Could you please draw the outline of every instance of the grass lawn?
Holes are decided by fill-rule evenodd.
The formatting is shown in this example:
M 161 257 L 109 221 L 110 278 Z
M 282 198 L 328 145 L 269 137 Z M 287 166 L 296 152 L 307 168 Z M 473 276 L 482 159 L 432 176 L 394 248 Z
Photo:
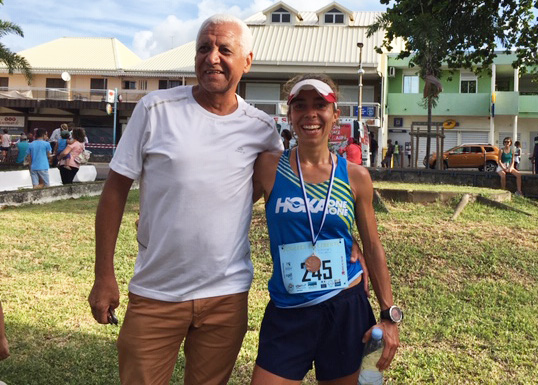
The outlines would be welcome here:
M 524 198 L 516 198 L 511 204 L 533 216 L 496 209 L 476 203 L 470 204 L 455 222 L 450 221 L 455 204 L 432 204 L 388 203 L 391 214 L 377 213 L 380 234 L 387 254 L 396 302 L 406 310 L 406 317 L 401 328 L 401 346 L 391 367 L 386 373 L 388 384 L 535 384 L 538 363 L 538 205 Z M 115 342 L 119 329 L 113 326 L 98 325 L 92 318 L 86 299 L 93 281 L 94 240 L 93 225 L 97 198 L 84 198 L 41 205 L 0 209 L 0 297 L 4 306 L 11 357 L 0 363 L 0 379 L 11 385 L 44 384 L 118 384 Z M 267 298 L 266 284 L 272 270 L 262 204 L 256 204 L 251 235 L 255 276 L 250 296 L 249 327 L 230 384 L 248 384 L 256 355 L 258 332 Z M 117 312 L 121 323 L 126 307 L 127 285 L 132 273 L 137 250 L 134 222 L 137 216 L 138 192 L 133 190 L 130 195 L 116 252 L 116 272 L 123 300 Z M 172 383 L 181 383 L 184 361 L 180 355 Z M 303 383 L 315 384 L 311 372 Z

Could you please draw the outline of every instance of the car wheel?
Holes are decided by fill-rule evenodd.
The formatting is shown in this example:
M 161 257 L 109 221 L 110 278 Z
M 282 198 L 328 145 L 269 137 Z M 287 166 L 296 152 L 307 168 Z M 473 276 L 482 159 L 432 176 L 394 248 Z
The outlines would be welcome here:
M 497 163 L 493 161 L 488 161 L 485 166 L 484 169 L 484 171 L 489 172 L 495 172 L 495 171 L 497 167 Z

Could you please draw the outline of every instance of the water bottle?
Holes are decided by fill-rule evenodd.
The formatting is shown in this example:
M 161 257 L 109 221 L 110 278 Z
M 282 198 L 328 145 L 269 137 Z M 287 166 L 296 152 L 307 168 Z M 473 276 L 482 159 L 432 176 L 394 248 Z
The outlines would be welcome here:
M 383 340 L 383 330 L 379 328 L 375 327 L 372 331 L 371 337 L 365 347 L 359 376 L 359 385 L 383 385 L 383 374 L 376 366 L 382 354 L 384 345 Z

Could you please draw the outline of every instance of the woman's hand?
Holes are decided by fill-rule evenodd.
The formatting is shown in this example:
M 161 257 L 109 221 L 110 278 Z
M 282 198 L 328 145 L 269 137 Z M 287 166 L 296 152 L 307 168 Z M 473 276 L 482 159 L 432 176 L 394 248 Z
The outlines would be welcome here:
M 377 364 L 378 369 L 382 371 L 387 369 L 392 361 L 394 357 L 399 346 L 399 333 L 398 324 L 392 322 L 387 320 L 381 320 L 378 324 L 368 330 L 365 334 L 363 338 L 363 343 L 369 341 L 371 337 L 372 329 L 375 327 L 381 328 L 383 331 L 383 335 L 384 347 L 382 355 L 379 360 Z

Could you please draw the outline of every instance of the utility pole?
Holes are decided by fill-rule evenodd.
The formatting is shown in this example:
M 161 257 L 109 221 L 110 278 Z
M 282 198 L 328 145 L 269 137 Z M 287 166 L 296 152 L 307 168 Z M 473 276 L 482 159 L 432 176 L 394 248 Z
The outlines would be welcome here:
M 358 68 L 359 81 L 358 88 L 359 86 L 358 97 L 358 117 L 359 125 L 362 126 L 362 95 L 363 95 L 362 91 L 363 85 L 362 81 L 364 72 L 365 72 L 363 68 L 362 67 L 362 49 L 364 45 L 362 42 L 357 42 L 357 46 L 359 49 L 359 70 Z

